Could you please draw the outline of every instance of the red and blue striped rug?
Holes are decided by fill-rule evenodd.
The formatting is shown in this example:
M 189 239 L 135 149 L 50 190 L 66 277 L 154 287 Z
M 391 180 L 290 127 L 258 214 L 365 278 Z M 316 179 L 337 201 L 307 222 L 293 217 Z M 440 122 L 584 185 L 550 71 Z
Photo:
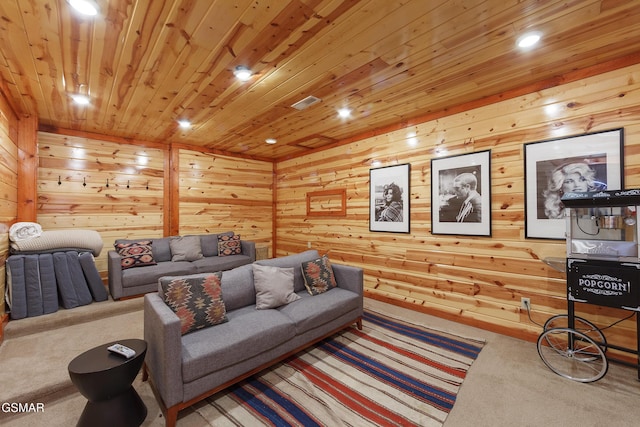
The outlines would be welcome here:
M 364 317 L 362 331 L 350 328 L 225 391 L 215 395 L 194 409 L 214 426 L 225 426 L 441 426 L 454 405 L 457 393 L 469 368 L 481 350 L 484 342 L 434 330 L 367 310 Z

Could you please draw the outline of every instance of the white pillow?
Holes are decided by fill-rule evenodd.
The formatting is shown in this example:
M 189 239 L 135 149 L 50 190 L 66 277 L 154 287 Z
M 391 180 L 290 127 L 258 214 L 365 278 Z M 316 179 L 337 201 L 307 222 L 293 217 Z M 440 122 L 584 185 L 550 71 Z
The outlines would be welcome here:
M 296 301 L 302 297 L 294 293 L 294 268 L 283 268 L 272 266 L 266 266 L 253 264 L 254 285 L 256 292 L 256 309 L 264 309 L 275 308 Z

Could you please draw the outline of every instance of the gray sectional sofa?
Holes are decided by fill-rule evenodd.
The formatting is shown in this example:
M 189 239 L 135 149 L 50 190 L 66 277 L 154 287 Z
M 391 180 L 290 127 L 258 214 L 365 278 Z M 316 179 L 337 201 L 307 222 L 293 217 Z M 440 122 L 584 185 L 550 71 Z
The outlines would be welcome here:
M 180 319 L 163 298 L 163 288 L 159 284 L 159 292 L 145 295 L 144 308 L 144 338 L 148 344 L 143 379 L 148 379 L 166 418 L 166 425 L 171 427 L 176 424 L 179 411 L 345 328 L 355 323 L 361 330 L 363 310 L 363 269 L 340 264 L 331 264 L 337 286 L 325 292 L 313 295 L 306 289 L 301 263 L 317 260 L 320 256 L 314 249 L 298 254 L 260 261 L 221 273 L 220 286 L 228 321 L 183 334 Z M 256 287 L 263 288 L 264 283 L 258 286 L 257 278 L 260 270 L 254 275 L 254 266 L 270 266 L 293 270 L 292 292 L 296 295 L 283 305 L 276 308 L 256 309 Z
M 233 236 L 234 232 L 227 232 L 216 234 L 210 234 L 129 240 L 123 239 L 116 240 L 114 247 L 123 244 L 144 241 L 151 241 L 153 259 L 151 263 L 130 268 L 122 268 L 122 258 L 116 250 L 108 251 L 108 280 L 109 290 L 113 299 L 117 300 L 125 297 L 134 296 L 157 291 L 159 278 L 165 276 L 173 276 L 212 272 L 226 270 L 254 262 L 256 258 L 255 242 L 246 240 L 240 240 L 241 254 L 218 256 L 219 239 L 223 236 Z M 178 248 L 182 251 L 177 254 L 178 240 L 185 241 L 190 240 L 199 243 L 199 247 L 188 247 L 186 253 L 184 244 Z

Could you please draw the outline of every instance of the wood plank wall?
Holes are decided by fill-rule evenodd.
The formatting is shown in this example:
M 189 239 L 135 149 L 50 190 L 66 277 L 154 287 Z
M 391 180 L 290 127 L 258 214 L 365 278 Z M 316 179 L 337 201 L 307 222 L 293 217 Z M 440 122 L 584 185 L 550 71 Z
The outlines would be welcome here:
M 372 136 L 310 155 L 279 161 L 277 165 L 277 256 L 304 250 L 309 242 L 322 253 L 328 253 L 332 260 L 362 267 L 365 271 L 366 296 L 382 300 L 532 341 L 541 331 L 520 308 L 520 297 L 530 297 L 533 310 L 532 319 L 540 324 L 556 313 L 566 313 L 565 277 L 542 262 L 545 257 L 565 257 L 565 241 L 525 239 L 524 165 L 523 144 L 547 139 L 621 127 L 625 128 L 625 182 L 627 188 L 640 188 L 640 70 L 633 66 L 406 128 Z M 431 207 L 430 162 L 433 157 L 477 152 L 491 149 L 492 237 L 431 235 Z M 376 161 L 382 166 L 411 163 L 411 234 L 369 232 L 369 172 Z M 306 193 L 329 189 L 347 189 L 347 215 L 339 220 L 306 216 Z M 621 310 L 582 305 L 578 312 L 603 327 L 629 313 Z M 628 320 L 606 332 L 612 342 L 635 349 L 635 321 Z
M 39 164 L 37 190 L 38 196 L 37 219 L 44 230 L 77 229 L 92 229 L 100 232 L 104 245 L 103 250 L 95 263 L 104 278 L 107 274 L 107 251 L 113 248 L 114 241 L 120 238 L 159 237 L 163 236 L 164 150 L 160 148 L 151 148 L 105 141 L 90 137 L 64 135 L 38 132 Z
M 272 242 L 273 218 L 272 212 L 273 200 L 273 162 L 240 158 L 190 150 L 179 150 L 180 165 L 179 202 L 180 233 L 184 235 L 221 232 L 232 230 L 244 240 L 252 240 L 262 245 L 271 246 Z
M 0 323 L 2 323 L 5 313 L 5 297 L 6 273 L 5 262 L 9 254 L 9 230 L 12 224 L 16 222 L 17 215 L 18 161 L 18 145 L 17 136 L 18 119 L 1 91 L 0 93 L 0 303 Z M 0 343 L 2 340 L 2 328 L 0 324 Z
M 38 174 L 38 199 L 37 220 L 45 230 L 84 228 L 96 230 L 101 234 L 104 245 L 103 252 L 96 259 L 96 264 L 104 280 L 107 276 L 107 251 L 112 249 L 116 239 L 124 238 L 129 239 L 161 237 L 170 234 L 195 234 L 233 230 L 245 239 L 272 244 L 272 214 L 273 163 L 181 149 L 176 149 L 179 166 L 168 167 L 171 147 L 154 144 L 116 142 L 103 139 L 98 135 L 87 136 L 45 132 L 38 132 L 39 161 Z M 167 170 L 177 170 L 179 226 L 173 231 L 169 225 L 169 182 Z

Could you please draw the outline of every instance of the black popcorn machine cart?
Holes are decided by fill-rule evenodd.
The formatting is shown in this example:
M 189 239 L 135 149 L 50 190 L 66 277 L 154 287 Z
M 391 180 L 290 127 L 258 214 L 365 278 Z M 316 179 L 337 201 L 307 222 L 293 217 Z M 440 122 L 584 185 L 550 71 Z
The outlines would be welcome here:
M 584 319 L 576 318 L 574 308 L 575 302 L 618 308 L 629 311 L 636 316 L 636 332 L 638 348 L 640 348 L 640 302 L 640 228 L 638 222 L 638 212 L 640 208 L 640 189 L 580 193 L 566 193 L 561 200 L 567 209 L 566 216 L 566 274 L 568 307 L 567 318 L 568 329 L 576 329 L 576 323 L 593 325 Z M 608 344 L 603 334 L 596 328 L 596 341 L 603 353 L 609 348 L 638 355 L 638 363 L 630 365 L 637 367 L 640 380 L 640 351 Z M 586 351 L 582 356 L 574 354 L 580 363 L 586 361 L 596 355 Z M 599 379 L 606 373 L 607 361 L 604 357 L 604 368 L 599 377 L 588 377 L 585 382 Z M 582 333 L 577 332 L 572 334 L 572 340 L 578 339 Z M 583 339 L 577 347 L 586 347 Z M 592 338 L 594 334 L 585 334 Z

